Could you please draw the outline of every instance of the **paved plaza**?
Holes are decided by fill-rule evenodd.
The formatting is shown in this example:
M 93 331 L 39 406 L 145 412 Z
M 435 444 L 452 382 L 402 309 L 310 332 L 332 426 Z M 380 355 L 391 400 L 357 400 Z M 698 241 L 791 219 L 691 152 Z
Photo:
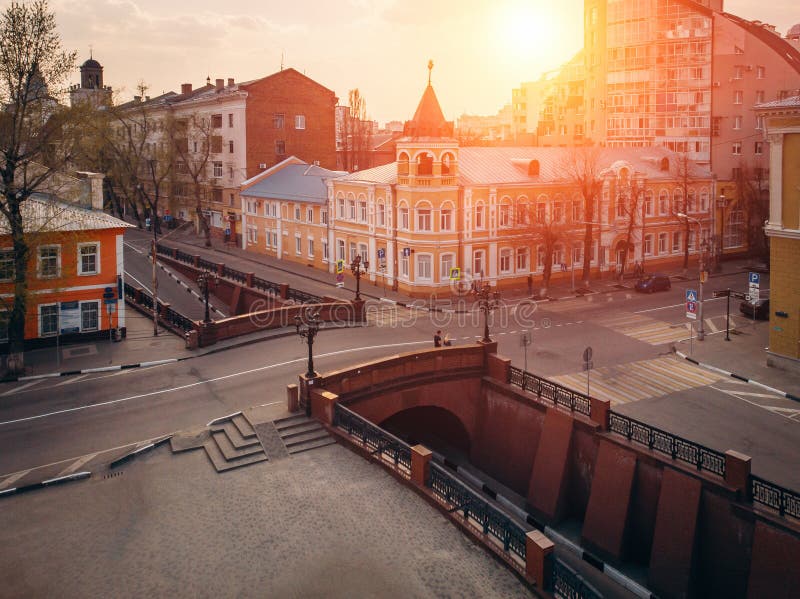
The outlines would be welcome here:
M 523 597 L 532 595 L 520 580 L 425 501 L 382 469 L 337 444 L 282 460 L 265 462 L 217 475 L 202 450 L 173 455 L 165 445 L 119 468 L 117 474 L 6 498 L 0 502 L 0 542 L 3 566 L 0 576 L 0 597 L 461 597 Z

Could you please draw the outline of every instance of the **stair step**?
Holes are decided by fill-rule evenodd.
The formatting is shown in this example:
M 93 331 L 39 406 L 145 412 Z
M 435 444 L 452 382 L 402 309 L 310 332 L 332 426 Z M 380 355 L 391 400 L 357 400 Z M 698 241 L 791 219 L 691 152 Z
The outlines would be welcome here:
M 256 436 L 245 438 L 239 429 L 232 422 L 228 421 L 214 426 L 211 428 L 212 432 L 224 432 L 233 446 L 237 449 L 241 449 L 259 444 L 258 440 Z
M 278 432 L 272 422 L 266 422 L 255 426 L 256 432 L 263 448 L 270 460 L 275 460 L 288 457 L 288 453 L 285 445 Z
M 268 460 L 267 456 L 262 452 L 250 455 L 231 461 L 227 461 L 220 450 L 217 444 L 213 441 L 209 440 L 204 446 L 205 451 L 211 462 L 217 472 L 222 472 L 234 469 L 240 467 Z
M 321 424 L 315 421 L 309 422 L 301 423 L 277 429 L 282 439 L 286 440 L 298 435 L 314 431 L 324 430 Z
M 252 426 L 243 415 L 239 414 L 234 416 L 232 420 L 233 423 L 239 431 L 244 438 L 251 438 L 257 436 Z
M 231 461 L 263 451 L 260 443 L 256 442 L 256 444 L 241 448 L 236 448 L 228 437 L 223 431 L 212 433 L 212 437 L 219 448 L 222 454 L 227 461 Z
M 329 434 L 323 429 L 300 434 L 299 434 L 289 439 L 283 439 L 287 449 L 291 452 L 291 449 L 296 446 L 301 444 L 319 439 L 331 438 Z
M 314 422 L 316 421 L 302 414 L 287 417 L 274 420 L 273 422 L 275 426 L 278 430 L 289 427 L 310 422 Z
M 327 438 L 323 437 L 309 442 L 293 446 L 288 448 L 290 455 L 293 455 L 334 444 L 337 442 L 332 437 L 328 436 Z

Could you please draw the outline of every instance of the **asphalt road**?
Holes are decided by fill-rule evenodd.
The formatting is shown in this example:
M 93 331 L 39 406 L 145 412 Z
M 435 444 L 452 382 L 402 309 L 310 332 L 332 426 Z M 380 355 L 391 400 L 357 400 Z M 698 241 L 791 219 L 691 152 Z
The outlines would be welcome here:
M 527 350 L 528 369 L 583 391 L 582 353 L 587 346 L 593 346 L 593 380 L 617 389 L 612 401 L 614 409 L 722 451 L 733 448 L 752 455 L 754 472 L 786 486 L 800 489 L 800 473 L 787 465 L 800 462 L 800 422 L 773 408 L 792 409 L 792 402 L 762 392 L 763 398 L 730 386 L 720 377 L 703 379 L 684 362 L 670 356 L 671 343 L 687 349 L 688 332 L 683 301 L 686 285 L 674 284 L 672 291 L 644 296 L 629 291 L 542 304 L 513 304 L 495 312 L 491 329 L 501 352 L 521 368 L 525 362 L 525 350 L 519 342 L 523 330 L 532 331 L 534 344 Z M 305 368 L 306 346 L 294 335 L 154 368 L 95 374 L 78 378 L 48 379 L 31 386 L 0 385 L 0 473 L 9 473 L 205 424 L 209 420 L 252 405 L 285 401 L 285 389 Z M 318 336 L 314 348 L 316 370 L 327 371 L 386 356 L 431 346 L 433 332 L 439 328 L 451 334 L 456 344 L 472 342 L 483 333 L 479 313 L 432 313 L 406 310 L 378 304 L 371 307 L 368 327 L 325 331 Z M 710 336 L 724 335 L 725 300 L 706 301 L 706 316 Z M 714 279 L 707 289 L 746 286 L 744 274 Z M 738 316 L 738 304 L 733 304 L 735 325 L 741 330 L 753 325 Z M 768 323 L 758 323 L 747 335 L 762 331 Z M 656 386 L 656 374 L 667 381 Z

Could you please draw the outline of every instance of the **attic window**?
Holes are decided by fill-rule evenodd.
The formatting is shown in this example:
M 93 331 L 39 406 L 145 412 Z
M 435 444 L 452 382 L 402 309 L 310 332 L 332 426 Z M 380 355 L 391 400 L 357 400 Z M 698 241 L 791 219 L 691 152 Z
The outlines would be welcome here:
M 665 157 L 661 159 L 660 168 L 661 171 L 669 171 L 669 159 Z
M 528 172 L 529 176 L 538 176 L 540 172 L 540 165 L 538 160 L 531 160 L 528 167 Z

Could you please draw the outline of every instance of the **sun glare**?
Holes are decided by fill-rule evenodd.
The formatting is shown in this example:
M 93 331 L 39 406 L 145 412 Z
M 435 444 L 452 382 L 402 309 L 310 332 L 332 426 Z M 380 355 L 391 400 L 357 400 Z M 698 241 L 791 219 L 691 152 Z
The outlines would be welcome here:
M 546 9 L 541 2 L 526 2 L 514 1 L 496 5 L 493 9 L 493 42 L 506 61 L 510 61 L 518 67 L 529 67 L 534 64 L 555 61 L 560 64 L 571 57 L 562 54 L 560 50 L 566 40 L 560 39 L 561 24 L 551 16 L 553 12 L 552 8 Z

